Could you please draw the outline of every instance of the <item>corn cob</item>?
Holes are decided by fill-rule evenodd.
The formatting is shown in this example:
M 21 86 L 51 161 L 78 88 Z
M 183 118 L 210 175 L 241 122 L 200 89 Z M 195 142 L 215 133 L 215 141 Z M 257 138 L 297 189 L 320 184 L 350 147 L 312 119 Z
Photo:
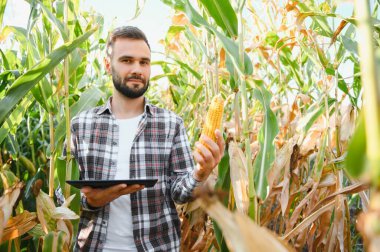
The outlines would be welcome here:
M 207 136 L 213 140 L 216 143 L 215 130 L 221 128 L 222 118 L 223 118 L 224 102 L 223 98 L 219 95 L 218 95 L 214 97 L 213 98 L 207 113 L 206 120 L 203 126 L 202 133 L 202 134 Z M 206 146 L 208 145 L 206 144 L 201 138 L 200 143 Z
M 36 173 L 36 169 L 34 165 L 29 159 L 24 156 L 20 155 L 18 159 L 25 168 L 30 172 L 32 176 Z

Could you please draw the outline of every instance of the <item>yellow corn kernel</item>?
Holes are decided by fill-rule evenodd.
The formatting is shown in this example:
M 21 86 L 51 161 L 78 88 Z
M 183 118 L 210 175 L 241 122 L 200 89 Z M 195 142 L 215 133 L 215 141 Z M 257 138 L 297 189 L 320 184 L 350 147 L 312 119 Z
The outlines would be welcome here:
M 213 98 L 207 113 L 206 120 L 203 126 L 202 133 L 202 134 L 207 136 L 213 140 L 216 143 L 215 130 L 221 128 L 222 118 L 223 118 L 224 102 L 223 98 L 219 95 L 218 95 L 214 97 Z M 208 145 L 206 144 L 201 138 L 200 143 L 206 146 Z

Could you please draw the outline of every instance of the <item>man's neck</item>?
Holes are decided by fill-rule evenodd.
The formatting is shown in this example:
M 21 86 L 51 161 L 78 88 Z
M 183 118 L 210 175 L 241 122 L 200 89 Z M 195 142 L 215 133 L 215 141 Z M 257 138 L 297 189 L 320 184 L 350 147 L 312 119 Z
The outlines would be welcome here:
M 134 99 L 126 97 L 118 92 L 119 91 L 114 90 L 113 95 L 111 102 L 111 106 L 112 112 L 114 115 L 116 119 L 126 119 L 135 117 L 143 113 L 144 111 L 144 107 L 145 101 L 144 96 L 142 96 L 138 98 L 134 98 Z

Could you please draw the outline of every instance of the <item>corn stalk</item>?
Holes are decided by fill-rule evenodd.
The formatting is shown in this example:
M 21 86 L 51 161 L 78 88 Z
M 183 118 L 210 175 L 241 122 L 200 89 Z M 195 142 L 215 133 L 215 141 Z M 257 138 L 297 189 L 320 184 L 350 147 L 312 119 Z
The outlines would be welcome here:
M 367 157 L 371 175 L 371 182 L 373 194 L 370 204 L 369 212 L 364 215 L 362 219 L 363 221 L 361 230 L 367 240 L 368 251 L 378 251 L 378 245 L 380 241 L 380 233 L 378 227 L 380 223 L 379 213 L 380 209 L 379 205 L 380 199 L 380 126 L 380 104 L 379 89 L 376 70 L 372 26 L 369 1 L 356 0 L 355 3 L 356 13 L 357 11 L 358 26 L 359 54 L 361 58 L 360 62 L 361 70 L 361 76 L 364 89 L 364 114 L 367 139 L 366 143 Z
M 248 213 L 251 218 L 255 221 L 259 221 L 258 214 L 257 200 L 256 196 L 254 180 L 254 173 L 252 163 L 252 154 L 251 150 L 249 132 L 248 105 L 248 96 L 247 92 L 246 85 L 245 75 L 239 74 L 239 80 L 241 92 L 242 106 L 243 135 L 245 147 L 246 160 L 248 172 L 249 184 L 248 188 L 249 204 L 249 209 Z M 238 23 L 238 38 L 239 54 L 239 58 L 240 68 L 244 70 L 244 55 L 245 51 L 244 44 L 244 27 L 242 13 L 245 2 L 246 1 L 242 1 L 241 5 L 239 6 L 237 11 Z
M 66 180 L 72 179 L 71 178 L 72 165 L 71 160 L 71 147 L 70 143 L 71 143 L 70 120 L 70 116 L 69 93 L 69 61 L 68 57 L 66 57 L 64 63 L 64 73 L 65 93 L 64 91 L 65 99 L 65 108 L 66 130 L 66 137 L 67 141 L 66 148 Z M 64 20 L 65 30 L 68 35 L 68 29 L 67 25 L 68 21 L 68 0 L 65 0 L 64 5 Z M 65 198 L 68 198 L 70 195 L 70 186 L 67 184 L 65 184 Z

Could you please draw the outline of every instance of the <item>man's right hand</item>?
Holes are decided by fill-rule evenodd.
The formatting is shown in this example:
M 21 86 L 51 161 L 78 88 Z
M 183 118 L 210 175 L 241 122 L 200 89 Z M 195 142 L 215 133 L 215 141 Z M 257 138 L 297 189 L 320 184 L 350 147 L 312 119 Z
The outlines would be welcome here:
M 82 187 L 81 192 L 86 196 L 88 204 L 93 207 L 102 207 L 117 198 L 121 196 L 126 194 L 130 194 L 141 190 L 144 189 L 144 185 L 132 185 L 128 186 L 125 184 L 120 184 L 104 189 L 98 189 L 90 187 Z

